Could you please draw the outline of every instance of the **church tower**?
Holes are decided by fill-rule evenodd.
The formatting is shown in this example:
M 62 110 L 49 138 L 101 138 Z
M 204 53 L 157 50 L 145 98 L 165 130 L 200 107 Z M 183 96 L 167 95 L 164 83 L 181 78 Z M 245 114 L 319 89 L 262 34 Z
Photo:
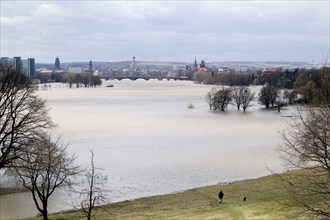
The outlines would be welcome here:
M 201 66 L 201 68 L 205 68 L 206 67 L 205 62 L 205 60 L 201 60 L 200 68 Z
M 137 68 L 137 64 L 135 58 L 135 56 L 133 56 L 133 59 L 130 66 L 131 67 L 130 70 L 130 76 L 131 76 L 135 73 Z
M 195 57 L 194 68 L 195 69 L 199 68 L 198 67 L 196 58 Z

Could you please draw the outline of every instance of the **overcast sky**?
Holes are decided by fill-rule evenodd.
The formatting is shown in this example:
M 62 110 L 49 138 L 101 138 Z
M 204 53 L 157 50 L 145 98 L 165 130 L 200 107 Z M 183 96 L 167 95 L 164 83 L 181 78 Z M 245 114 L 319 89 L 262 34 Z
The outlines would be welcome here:
M 1 0 L 1 56 L 21 56 L 22 58 L 35 57 L 37 62 L 53 63 L 57 55 L 62 62 L 81 61 L 122 61 L 131 60 L 134 55 L 137 60 L 150 61 L 174 61 L 193 62 L 195 58 L 210 61 L 320 61 L 330 49 L 330 0 L 314 1 L 169 1 L 30 1 L 17 1 Z

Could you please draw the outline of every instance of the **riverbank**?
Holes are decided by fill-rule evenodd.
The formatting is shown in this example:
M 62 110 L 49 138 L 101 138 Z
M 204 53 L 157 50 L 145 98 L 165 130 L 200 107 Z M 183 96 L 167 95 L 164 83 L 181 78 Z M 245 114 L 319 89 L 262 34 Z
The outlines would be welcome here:
M 276 176 L 273 175 L 255 179 L 239 181 L 223 185 L 217 185 L 199 188 L 173 194 L 157 196 L 105 205 L 96 209 L 97 213 L 93 219 L 291 219 L 310 219 L 311 217 L 305 212 L 290 202 L 290 197 L 287 192 L 285 183 Z M 50 219 L 83 219 L 81 213 L 77 210 L 50 215 Z M 217 197 L 219 190 L 223 190 L 224 194 L 223 204 L 219 204 Z M 41 218 L 32 218 L 36 220 Z M 302 171 L 293 171 L 296 172 L 304 172 Z M 246 201 L 243 200 L 246 196 Z

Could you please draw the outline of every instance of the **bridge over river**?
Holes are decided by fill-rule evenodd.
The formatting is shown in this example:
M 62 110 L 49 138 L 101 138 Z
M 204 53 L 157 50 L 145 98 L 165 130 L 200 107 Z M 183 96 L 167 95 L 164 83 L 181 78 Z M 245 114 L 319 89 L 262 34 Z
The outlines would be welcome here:
M 192 80 L 186 77 L 157 77 L 141 76 L 116 76 L 118 77 L 114 77 L 108 78 L 112 80 L 116 79 L 119 80 L 128 79 L 132 80 L 132 81 L 140 79 L 143 79 L 147 81 L 150 79 L 167 80 L 186 80 L 184 81 Z

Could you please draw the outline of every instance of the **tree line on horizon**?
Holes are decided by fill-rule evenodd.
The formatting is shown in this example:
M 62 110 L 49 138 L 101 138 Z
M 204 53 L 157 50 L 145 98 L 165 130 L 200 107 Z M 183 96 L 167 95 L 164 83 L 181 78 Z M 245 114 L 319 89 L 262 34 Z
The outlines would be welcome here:
M 35 79 L 41 80 L 40 81 L 40 83 L 47 83 L 51 82 L 64 83 L 68 83 L 70 88 L 71 88 L 75 85 L 76 88 L 85 87 L 92 87 L 101 86 L 102 82 L 101 77 L 97 75 L 93 75 L 93 73 L 87 71 L 83 73 L 78 73 L 64 72 L 59 73 L 53 72 L 55 73 L 45 74 L 37 73 Z

